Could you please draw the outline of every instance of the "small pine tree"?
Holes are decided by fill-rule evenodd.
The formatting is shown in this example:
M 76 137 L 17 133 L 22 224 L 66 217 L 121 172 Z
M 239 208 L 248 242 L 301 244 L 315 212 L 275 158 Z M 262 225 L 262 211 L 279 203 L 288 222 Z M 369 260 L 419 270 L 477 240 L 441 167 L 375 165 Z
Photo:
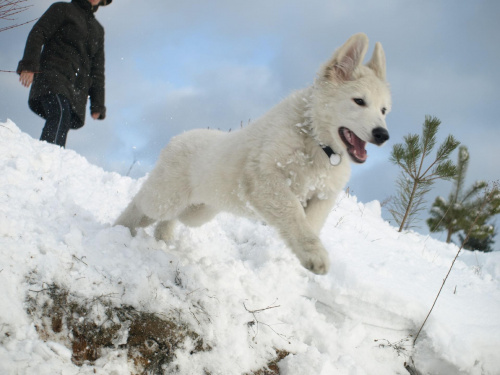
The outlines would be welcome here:
M 467 250 L 476 251 L 474 250 L 485 252 L 489 252 L 493 251 L 492 245 L 496 242 L 493 239 L 496 234 L 495 228 L 493 225 L 492 235 L 486 237 L 482 239 L 470 236 L 465 242 L 465 236 L 461 233 L 458 235 L 460 243 L 463 243 L 463 248 Z
M 474 202 L 477 204 L 477 195 L 487 186 L 487 182 L 476 182 L 467 192 L 463 193 L 463 189 L 470 156 L 466 146 L 460 146 L 458 155 L 457 174 L 454 180 L 454 187 L 447 200 L 442 197 L 437 197 L 433 204 L 430 212 L 431 216 L 427 221 L 430 231 L 433 232 L 447 231 L 447 237 L 446 242 L 450 243 L 452 235 L 463 229 L 465 219 L 468 213 L 469 206 Z
M 463 247 L 467 249 L 476 246 L 478 250 L 485 250 L 493 243 L 494 227 L 488 223 L 492 217 L 500 212 L 500 193 L 496 186 L 487 193 L 488 184 L 483 181 L 478 181 L 464 192 L 464 183 L 470 157 L 467 147 L 461 146 L 459 150 L 457 169 L 457 173 L 454 183 L 454 187 L 447 200 L 441 197 L 437 197 L 432 206 L 430 213 L 431 217 L 427 220 L 427 224 L 431 232 L 435 232 L 446 231 L 447 237 L 446 242 L 451 242 L 452 236 L 456 233 L 461 232 L 466 233 L 470 232 L 469 238 Z M 460 238 L 461 243 L 465 238 L 461 233 Z M 487 196 L 488 201 L 484 202 Z
M 393 163 L 401 167 L 402 171 L 397 183 L 398 187 L 398 193 L 393 200 L 389 211 L 400 226 L 399 231 L 409 228 L 419 212 L 423 210 L 424 196 L 430 189 L 435 180 L 440 179 L 448 180 L 454 178 L 457 172 L 457 167 L 449 160 L 449 156 L 460 143 L 450 134 L 438 149 L 434 160 L 424 167 L 424 161 L 432 152 L 436 143 L 436 135 L 441 121 L 435 117 L 426 116 L 423 126 L 422 136 L 411 134 L 404 137 L 405 144 L 394 144 L 390 159 Z

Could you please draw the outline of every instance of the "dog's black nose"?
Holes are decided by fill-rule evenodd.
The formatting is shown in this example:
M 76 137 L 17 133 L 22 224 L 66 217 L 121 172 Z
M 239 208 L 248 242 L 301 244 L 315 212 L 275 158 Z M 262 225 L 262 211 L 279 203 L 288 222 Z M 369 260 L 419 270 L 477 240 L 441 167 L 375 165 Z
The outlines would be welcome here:
M 381 127 L 380 127 L 373 129 L 372 133 L 374 141 L 375 144 L 380 145 L 382 144 L 389 139 L 389 134 L 387 130 Z

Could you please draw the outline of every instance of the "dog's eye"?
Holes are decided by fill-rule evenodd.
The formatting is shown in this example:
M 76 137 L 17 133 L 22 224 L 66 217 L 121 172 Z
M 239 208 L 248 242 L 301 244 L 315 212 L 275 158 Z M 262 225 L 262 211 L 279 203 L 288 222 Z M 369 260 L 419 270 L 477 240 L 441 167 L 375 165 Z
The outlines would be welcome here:
M 386 109 L 385 107 L 381 109 L 382 114 L 385 115 L 387 110 Z
M 357 105 L 362 106 L 366 106 L 366 101 L 365 103 L 364 99 L 360 98 L 354 98 L 353 100 Z

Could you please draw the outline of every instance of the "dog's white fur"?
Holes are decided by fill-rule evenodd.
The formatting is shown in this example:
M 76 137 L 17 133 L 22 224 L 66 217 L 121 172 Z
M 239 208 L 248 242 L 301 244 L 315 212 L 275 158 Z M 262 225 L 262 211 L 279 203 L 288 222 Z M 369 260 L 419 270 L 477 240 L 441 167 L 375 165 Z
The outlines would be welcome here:
M 193 130 L 173 138 L 162 152 L 156 165 L 133 200 L 114 224 L 127 226 L 134 235 L 137 227 L 145 227 L 159 220 L 155 230 L 155 238 L 167 241 L 172 237 L 173 223 L 177 220 L 189 226 L 200 226 L 222 211 L 262 220 L 275 227 L 305 268 L 317 274 L 327 273 L 329 266 L 329 257 L 318 236 L 339 192 L 345 187 L 350 175 L 350 157 L 348 148 L 338 132 L 341 127 L 348 128 L 363 141 L 380 144 L 388 138 L 376 139 L 374 129 L 386 134 L 385 114 L 390 110 L 391 102 L 389 89 L 385 79 L 385 57 L 381 44 L 377 42 L 371 60 L 365 65 L 361 64 L 368 47 L 368 38 L 363 34 L 355 34 L 345 43 L 321 69 L 317 78 L 312 86 L 293 93 L 258 120 L 243 129 L 227 133 L 215 130 Z M 340 158 L 340 164 L 332 165 L 322 147 L 329 146 Z

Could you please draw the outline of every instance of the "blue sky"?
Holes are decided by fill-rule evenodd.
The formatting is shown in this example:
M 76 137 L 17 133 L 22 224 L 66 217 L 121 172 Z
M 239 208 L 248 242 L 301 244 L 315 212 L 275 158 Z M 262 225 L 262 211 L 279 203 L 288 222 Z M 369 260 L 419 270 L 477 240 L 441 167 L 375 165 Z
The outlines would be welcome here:
M 174 134 L 198 127 L 234 129 L 259 117 L 294 90 L 311 84 L 321 64 L 352 34 L 364 31 L 370 39 L 369 55 L 376 41 L 382 42 L 387 58 L 388 78 L 393 96 L 393 110 L 387 119 L 391 137 L 389 144 L 382 148 L 368 146 L 369 159 L 363 166 L 354 166 L 349 188 L 361 201 L 384 200 L 395 193 L 395 183 L 398 171 L 388 160 L 392 145 L 401 142 L 407 133 L 419 133 L 426 114 L 441 118 L 440 141 L 451 133 L 470 149 L 471 159 L 468 175 L 468 184 L 478 180 L 496 181 L 500 179 L 500 156 L 497 94 L 500 86 L 500 76 L 497 65 L 500 60 L 500 2 L 495 0 L 455 1 L 411 1 L 397 0 L 361 1 L 311 0 L 307 1 L 259 0 L 248 2 L 216 0 L 210 2 L 157 0 L 146 1 L 114 0 L 110 6 L 100 9 L 96 15 L 106 30 L 106 49 L 107 119 L 101 122 L 88 119 L 83 129 L 69 133 L 67 145 L 104 169 L 126 174 L 135 156 L 138 161 L 130 175 L 140 178 L 151 169 L 161 149 Z M 26 104 L 28 91 L 19 84 L 15 74 L 0 73 L 0 121 L 11 119 L 24 131 L 38 139 L 44 121 L 30 112 Z M 27 25 L 0 33 L 0 70 L 15 70 L 22 55 L 26 38 L 31 26 Z M 47 0 L 26 1 L 33 6 L 17 18 L 18 23 L 40 16 L 53 1 Z M 451 183 L 440 183 L 429 196 L 429 204 L 438 193 L 447 196 Z M 419 230 L 426 231 L 424 222 Z M 1 28 L 8 21 L 0 21 Z

